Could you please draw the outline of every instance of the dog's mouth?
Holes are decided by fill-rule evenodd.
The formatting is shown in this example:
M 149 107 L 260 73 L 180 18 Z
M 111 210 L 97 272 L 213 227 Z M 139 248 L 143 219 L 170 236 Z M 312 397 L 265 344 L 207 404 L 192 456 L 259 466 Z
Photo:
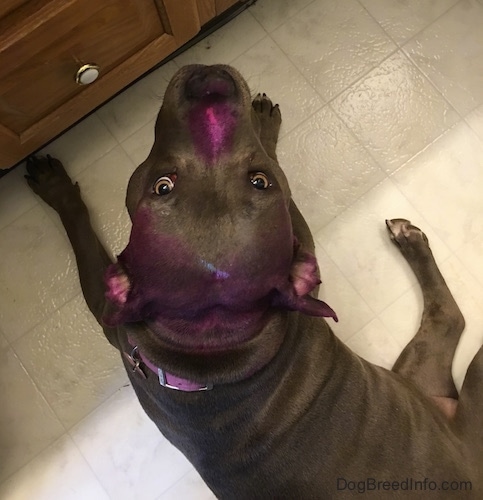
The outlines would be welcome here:
M 231 75 L 224 68 L 208 66 L 197 68 L 187 80 L 185 86 L 185 95 L 188 100 L 213 100 L 211 101 L 224 100 L 235 97 L 237 93 L 235 82 Z

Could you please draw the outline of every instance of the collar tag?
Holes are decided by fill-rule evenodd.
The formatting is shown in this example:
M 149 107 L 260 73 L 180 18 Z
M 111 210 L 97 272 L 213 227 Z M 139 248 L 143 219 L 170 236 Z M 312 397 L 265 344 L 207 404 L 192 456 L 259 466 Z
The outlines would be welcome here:
M 124 357 L 131 367 L 133 373 L 139 374 L 142 378 L 147 379 L 146 375 L 143 370 L 141 365 L 142 361 L 137 346 L 135 346 L 132 350 L 130 354 L 126 352 L 122 352 Z

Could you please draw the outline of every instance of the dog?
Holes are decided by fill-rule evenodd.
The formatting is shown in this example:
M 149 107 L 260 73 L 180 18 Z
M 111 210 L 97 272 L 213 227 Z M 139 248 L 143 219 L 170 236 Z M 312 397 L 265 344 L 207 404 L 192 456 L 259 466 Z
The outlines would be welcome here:
M 331 307 L 317 298 L 319 275 L 311 232 L 293 201 L 285 175 L 276 161 L 276 146 L 281 120 L 280 109 L 264 94 L 252 99 L 247 83 L 233 67 L 192 65 L 181 68 L 169 83 L 155 126 L 155 141 L 148 158 L 132 173 L 125 202 L 133 224 L 128 244 L 114 263 L 95 235 L 78 184 L 73 184 L 59 160 L 48 157 L 29 158 L 27 180 L 31 188 L 59 214 L 76 255 L 81 285 L 88 305 L 112 345 L 118 349 L 140 403 L 164 436 L 188 458 L 217 497 L 225 499 L 317 499 L 346 498 L 369 492 L 375 498 L 447 498 L 483 498 L 483 347 L 472 361 L 459 395 L 451 377 L 451 362 L 465 322 L 437 266 L 424 233 L 405 219 L 386 220 L 388 233 L 416 275 L 423 292 L 424 310 L 419 331 L 401 354 L 391 371 L 372 365 L 352 352 L 332 334 L 329 322 L 338 319 Z

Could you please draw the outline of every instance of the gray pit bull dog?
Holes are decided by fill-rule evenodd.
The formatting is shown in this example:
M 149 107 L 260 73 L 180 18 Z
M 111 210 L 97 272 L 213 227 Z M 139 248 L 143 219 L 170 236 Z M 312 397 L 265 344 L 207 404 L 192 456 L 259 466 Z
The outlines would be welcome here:
M 483 498 L 483 347 L 472 362 L 459 395 L 450 376 L 453 356 L 465 322 L 434 260 L 425 235 L 405 219 L 386 221 L 390 236 L 415 273 L 423 291 L 424 309 L 420 329 L 389 372 L 356 356 L 334 336 L 324 317 L 338 318 L 329 306 L 316 298 L 319 279 L 311 233 L 292 200 L 287 181 L 276 160 L 275 150 L 281 119 L 279 109 L 264 95 L 251 100 L 249 88 L 238 72 L 229 66 L 193 66 L 183 67 L 170 82 L 156 123 L 154 147 L 132 176 L 127 190 L 127 207 L 133 224 L 129 242 L 114 264 L 93 231 L 77 184 L 73 185 L 58 159 L 30 158 L 27 178 L 31 188 L 59 213 L 76 254 L 84 297 L 112 345 L 119 349 L 140 403 L 163 434 L 189 459 L 219 499 L 324 499 L 353 497 L 366 490 L 375 498 L 447 498 Z

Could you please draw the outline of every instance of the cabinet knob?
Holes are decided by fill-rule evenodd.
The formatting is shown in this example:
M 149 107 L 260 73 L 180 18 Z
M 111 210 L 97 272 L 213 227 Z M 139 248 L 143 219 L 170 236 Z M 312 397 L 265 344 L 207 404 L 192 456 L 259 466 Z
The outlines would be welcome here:
M 76 83 L 80 85 L 87 85 L 92 83 L 98 78 L 99 74 L 99 66 L 92 64 L 83 64 L 78 70 L 75 77 Z

